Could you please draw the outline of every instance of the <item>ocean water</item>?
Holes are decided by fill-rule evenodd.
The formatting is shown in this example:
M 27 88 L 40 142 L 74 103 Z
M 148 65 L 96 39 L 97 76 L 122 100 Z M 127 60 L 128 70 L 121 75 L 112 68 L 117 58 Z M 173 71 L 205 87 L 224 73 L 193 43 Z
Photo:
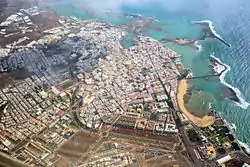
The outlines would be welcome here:
M 174 1 L 168 0 L 139 0 L 135 1 L 111 0 L 102 1 L 98 0 L 79 0 L 71 1 L 63 0 L 59 1 L 53 0 L 48 1 L 44 0 L 43 5 L 48 7 L 60 15 L 74 16 L 80 19 L 99 19 L 103 21 L 108 21 L 116 25 L 126 23 L 132 20 L 131 18 L 114 18 L 103 15 L 91 15 L 85 12 L 82 7 L 87 5 L 100 10 L 108 10 L 111 12 L 121 12 L 129 14 L 139 14 L 145 17 L 151 17 L 157 19 L 163 31 L 148 30 L 145 34 L 159 40 L 166 37 L 171 38 L 181 37 L 185 38 L 194 39 L 200 36 L 202 31 L 202 26 L 189 24 L 190 21 L 203 20 L 209 20 L 213 21 L 215 31 L 224 39 L 231 44 L 230 48 L 226 46 L 216 39 L 208 39 L 199 42 L 202 46 L 202 51 L 197 51 L 189 46 L 181 46 L 171 43 L 165 44 L 181 54 L 184 66 L 191 69 L 196 76 L 203 76 L 211 73 L 211 69 L 209 59 L 212 54 L 231 68 L 221 79 L 222 82 L 210 81 L 203 79 L 192 80 L 192 85 L 210 95 L 215 99 L 214 105 L 218 113 L 231 125 L 236 128 L 236 132 L 239 139 L 244 146 L 250 146 L 250 108 L 248 104 L 250 101 L 250 14 L 250 3 L 246 0 L 205 0 L 201 2 L 200 0 L 178 0 Z M 233 88 L 241 100 L 241 104 L 237 104 L 222 95 L 223 90 L 226 85 Z M 133 36 L 131 33 L 129 38 Z

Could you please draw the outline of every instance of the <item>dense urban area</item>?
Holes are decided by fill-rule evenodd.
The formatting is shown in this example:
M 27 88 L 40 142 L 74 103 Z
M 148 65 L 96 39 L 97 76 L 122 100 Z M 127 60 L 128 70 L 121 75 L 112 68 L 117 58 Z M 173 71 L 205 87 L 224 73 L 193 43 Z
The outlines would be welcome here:
M 82 167 L 125 166 L 194 167 L 226 166 L 230 167 L 243 166 L 247 167 L 249 162 L 248 157 L 239 145 L 233 132 L 226 125 L 219 115 L 213 113 L 214 120 L 212 125 L 202 127 L 192 122 L 179 108 L 177 97 L 178 87 L 178 82 L 184 78 L 194 77 L 192 72 L 184 68 L 181 62 L 181 55 L 156 40 L 137 33 L 135 44 L 126 50 L 120 43 L 128 33 L 128 26 L 116 26 L 96 20 L 79 20 L 73 17 L 62 17 L 50 12 L 40 11 L 38 7 L 31 8 L 22 9 L 8 16 L 0 25 L 0 130 L 0 146 L 1 154 L 0 165 L 13 166 L 17 163 L 21 166 L 55 166 L 59 167 L 76 166 Z M 144 24 L 153 20 L 139 18 L 132 26 L 133 31 L 139 32 Z

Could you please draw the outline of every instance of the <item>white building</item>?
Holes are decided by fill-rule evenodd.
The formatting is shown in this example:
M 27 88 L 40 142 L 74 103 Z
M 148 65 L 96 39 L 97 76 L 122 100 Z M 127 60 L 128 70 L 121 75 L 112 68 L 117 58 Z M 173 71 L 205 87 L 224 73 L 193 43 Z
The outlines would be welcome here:
M 222 157 L 222 158 L 217 160 L 216 162 L 220 165 L 221 165 L 231 160 L 233 158 L 229 155 L 228 155 L 224 157 Z

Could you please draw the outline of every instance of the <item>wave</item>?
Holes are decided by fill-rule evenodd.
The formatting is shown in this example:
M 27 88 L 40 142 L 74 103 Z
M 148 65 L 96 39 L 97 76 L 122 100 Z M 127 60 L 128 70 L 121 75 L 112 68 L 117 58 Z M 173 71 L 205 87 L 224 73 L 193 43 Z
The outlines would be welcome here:
M 233 131 L 233 133 L 236 133 L 237 128 L 236 125 L 237 124 L 231 123 L 232 124 L 228 123 L 224 118 L 224 121 L 231 131 Z
M 200 21 L 194 21 L 190 23 L 194 24 L 198 24 L 203 23 L 208 24 L 209 27 L 211 31 L 214 35 L 215 36 L 218 38 L 222 38 L 221 39 L 223 38 L 216 32 L 214 28 L 213 23 L 211 20 L 202 20 Z
M 250 153 L 250 146 L 246 143 L 243 142 L 239 140 L 237 140 L 240 145 L 241 146 L 246 149 L 245 150 L 249 155 Z
M 71 19 L 77 21 L 81 20 L 79 19 L 78 18 L 74 16 L 70 16 Z
M 198 52 L 201 52 L 203 48 L 201 44 L 199 44 L 199 41 L 195 41 L 194 45 L 198 48 Z
M 111 13 L 111 11 L 109 10 L 104 10 L 105 13 Z
M 142 18 L 142 15 L 140 14 L 122 14 L 126 17 L 133 18 Z
M 243 142 L 238 139 L 235 133 L 236 133 L 236 125 L 232 123 L 229 123 L 227 120 L 223 119 L 224 122 L 230 130 L 232 132 L 233 132 L 239 145 L 244 148 L 247 153 L 250 154 L 250 146 L 246 143 Z
M 152 20 L 155 22 L 161 23 L 160 22 L 160 21 L 152 17 L 147 17 L 147 19 Z
M 232 127 L 236 132 L 236 128 L 237 128 L 235 124 L 232 123 Z
M 154 21 L 160 23 L 160 21 L 156 19 L 154 19 Z
M 219 34 L 215 31 L 213 23 L 211 20 L 202 20 L 200 21 L 194 21 L 190 23 L 193 24 L 204 24 L 208 25 L 209 28 L 211 33 L 212 33 L 213 36 L 222 42 L 229 47 L 231 47 L 231 45 L 226 42 Z
M 242 94 L 239 89 L 234 87 L 225 81 L 225 77 L 227 73 L 231 70 L 231 67 L 224 63 L 222 63 L 222 61 L 218 58 L 213 55 L 215 54 L 211 54 L 210 57 L 211 57 L 226 67 L 226 71 L 225 69 L 221 74 L 219 78 L 221 83 L 231 89 L 235 92 L 237 97 L 239 100 L 239 102 L 234 101 L 235 103 L 243 109 L 247 109 L 248 108 L 250 104 L 245 100 Z
M 234 132 L 236 131 L 236 125 L 232 123 L 231 125 L 226 119 L 223 119 L 223 121 L 230 130 Z M 222 117 L 221 114 L 220 117 Z

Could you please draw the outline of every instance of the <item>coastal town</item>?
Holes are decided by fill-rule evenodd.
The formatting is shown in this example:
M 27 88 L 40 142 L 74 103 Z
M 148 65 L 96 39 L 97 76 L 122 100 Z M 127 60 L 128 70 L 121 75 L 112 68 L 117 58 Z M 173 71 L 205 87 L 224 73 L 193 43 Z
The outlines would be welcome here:
M 235 164 L 246 167 L 250 162 L 248 156 L 237 142 L 237 136 L 226 124 L 218 114 L 214 112 L 201 118 L 191 114 L 185 107 L 184 96 L 188 89 L 188 79 L 194 77 L 191 71 L 184 68 L 181 62 L 181 55 L 157 40 L 138 33 L 144 24 L 137 21 L 133 27 L 133 31 L 137 32 L 135 39 L 136 44 L 127 49 L 123 48 L 121 41 L 128 34 L 127 27 L 114 26 L 109 23 L 93 20 L 80 20 L 74 17 L 64 17 L 45 11 L 40 11 L 37 6 L 20 10 L 7 17 L 0 25 L 0 85 L 0 152 L 10 157 L 11 161 L 19 163 L 19 166 L 55 166 L 59 167 L 76 166 L 82 167 L 121 166 L 142 166 L 199 167 L 222 166 L 231 167 Z

